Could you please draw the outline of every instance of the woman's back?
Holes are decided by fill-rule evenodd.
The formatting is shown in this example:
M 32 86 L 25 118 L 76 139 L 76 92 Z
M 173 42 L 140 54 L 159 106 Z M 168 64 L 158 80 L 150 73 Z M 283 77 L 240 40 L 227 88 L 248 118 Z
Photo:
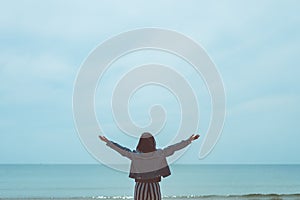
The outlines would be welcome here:
M 152 200 L 161 200 L 161 195 L 159 183 L 161 181 L 161 177 L 168 177 L 171 173 L 167 162 L 166 157 L 173 155 L 175 151 L 179 150 L 187 146 L 194 140 L 198 139 L 200 135 L 193 135 L 189 138 L 178 143 L 167 147 L 163 149 L 156 149 L 156 143 L 154 137 L 149 133 L 143 133 L 141 137 L 137 146 L 136 151 L 132 151 L 129 149 L 109 140 L 103 136 L 98 136 L 102 141 L 106 142 L 107 146 L 108 146 L 122 155 L 130 159 L 131 163 L 129 177 L 135 179 L 136 184 L 135 186 L 134 199 L 137 200 L 151 199 Z

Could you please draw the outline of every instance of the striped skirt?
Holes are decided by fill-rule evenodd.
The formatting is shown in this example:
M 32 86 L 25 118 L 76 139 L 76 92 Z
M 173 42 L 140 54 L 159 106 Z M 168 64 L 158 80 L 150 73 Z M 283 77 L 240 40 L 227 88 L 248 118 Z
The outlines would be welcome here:
M 150 182 L 148 183 L 136 182 L 134 194 L 134 200 L 161 200 L 161 195 L 159 182 Z

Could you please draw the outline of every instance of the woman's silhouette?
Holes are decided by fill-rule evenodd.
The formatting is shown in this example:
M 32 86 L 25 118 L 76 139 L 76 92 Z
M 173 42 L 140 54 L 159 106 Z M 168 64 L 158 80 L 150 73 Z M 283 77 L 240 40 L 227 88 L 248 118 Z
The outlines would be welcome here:
M 136 150 L 132 151 L 129 149 L 109 140 L 104 136 L 98 136 L 103 141 L 107 143 L 105 144 L 118 152 L 123 156 L 127 157 L 131 160 L 131 164 L 129 177 L 135 179 L 136 185 L 135 184 L 134 199 L 137 200 L 161 200 L 161 195 L 159 183 L 161 181 L 161 177 L 168 177 L 171 173 L 169 167 L 167 163 L 166 157 L 171 156 L 174 152 L 183 148 L 189 145 L 194 140 L 198 139 L 200 135 L 193 135 L 189 137 L 189 138 L 178 143 L 167 147 L 163 149 L 156 149 L 156 143 L 154 138 L 151 134 L 146 132 L 142 134 L 137 145 Z

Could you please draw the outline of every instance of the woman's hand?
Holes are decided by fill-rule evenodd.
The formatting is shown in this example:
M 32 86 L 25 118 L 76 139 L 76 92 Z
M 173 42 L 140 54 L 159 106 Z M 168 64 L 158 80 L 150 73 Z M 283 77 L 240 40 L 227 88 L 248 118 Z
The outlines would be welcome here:
M 101 135 L 98 136 L 101 141 L 102 139 L 102 141 L 107 143 L 108 142 L 110 141 L 104 136 L 99 136 Z
M 199 138 L 201 136 L 198 134 L 195 135 L 194 133 L 192 136 L 191 135 L 189 139 L 190 141 L 191 142 Z

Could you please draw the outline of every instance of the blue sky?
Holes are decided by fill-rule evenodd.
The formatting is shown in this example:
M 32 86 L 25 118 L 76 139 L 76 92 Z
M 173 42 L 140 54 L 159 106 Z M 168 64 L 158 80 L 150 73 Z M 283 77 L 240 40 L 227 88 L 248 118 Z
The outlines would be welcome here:
M 79 140 L 73 120 L 72 107 L 72 99 L 73 85 L 80 66 L 91 50 L 107 39 L 119 33 L 133 29 L 147 27 L 156 27 L 175 30 L 192 38 L 203 46 L 216 65 L 223 79 L 227 98 L 226 107 L 227 115 L 221 138 L 212 152 L 203 160 L 197 160 L 201 140 L 194 144 L 178 162 L 187 163 L 300 163 L 300 130 L 298 126 L 300 117 L 300 91 L 299 72 L 300 32 L 299 1 L 152 1 L 111 1 L 2 1 L 0 9 L 0 131 L 0 163 L 97 163 L 87 152 Z M 161 52 L 141 52 L 136 55 L 117 62 L 135 64 L 136 60 L 146 62 L 154 60 L 168 62 L 180 66 L 182 62 L 176 58 L 170 58 Z M 209 99 L 202 82 L 190 73 L 190 81 L 199 84 L 203 93 L 199 94 L 201 115 L 200 130 L 206 130 L 209 117 Z M 109 123 L 110 117 L 101 115 L 102 109 L 107 109 L 96 103 L 100 119 L 108 121 L 106 127 L 107 134 L 132 148 L 136 145 L 136 140 L 122 136 L 118 138 L 114 127 Z M 170 111 L 177 107 L 175 100 L 159 87 L 156 96 L 170 106 Z M 147 90 L 135 96 L 138 105 L 146 107 L 156 101 L 138 102 L 140 96 L 147 96 Z M 171 122 L 166 127 L 170 131 L 176 128 L 177 112 L 168 118 Z M 145 110 L 132 112 L 137 119 L 143 118 Z M 159 145 L 164 146 L 170 135 L 160 137 Z M 116 75 L 118 71 L 112 71 L 107 80 Z

